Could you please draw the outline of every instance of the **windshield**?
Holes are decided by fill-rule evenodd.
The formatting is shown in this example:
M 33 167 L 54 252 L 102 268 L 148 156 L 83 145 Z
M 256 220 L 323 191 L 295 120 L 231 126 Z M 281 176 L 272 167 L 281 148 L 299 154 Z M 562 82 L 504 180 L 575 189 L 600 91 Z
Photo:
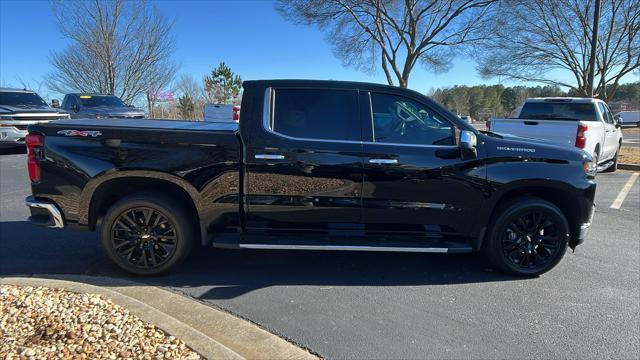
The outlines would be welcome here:
M 112 106 L 123 107 L 127 107 L 119 98 L 115 96 L 105 95 L 93 96 L 95 95 L 81 95 L 79 96 L 82 107 L 87 107 Z
M 571 103 L 565 102 L 561 103 L 557 102 L 527 102 L 524 105 L 520 113 L 519 118 L 524 119 L 566 120 L 587 121 L 596 121 L 595 106 L 590 103 Z
M 31 106 L 47 106 L 46 102 L 38 95 L 36 93 L 22 92 L 0 92 L 0 105 L 14 106 L 18 107 Z

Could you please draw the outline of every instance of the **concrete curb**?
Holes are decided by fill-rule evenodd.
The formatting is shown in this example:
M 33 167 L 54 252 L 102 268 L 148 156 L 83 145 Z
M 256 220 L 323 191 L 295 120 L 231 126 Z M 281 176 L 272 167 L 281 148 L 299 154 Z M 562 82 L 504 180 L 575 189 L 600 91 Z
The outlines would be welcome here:
M 193 299 L 156 287 L 119 279 L 78 275 L 47 275 L 0 277 L 0 284 L 6 284 L 28 286 L 40 286 L 62 288 L 72 291 L 99 294 L 114 301 L 145 321 L 154 324 L 164 331 L 181 339 L 192 349 L 208 359 L 317 359 L 317 357 L 306 350 L 300 348 L 250 322 L 201 303 Z
M 640 171 L 640 164 L 627 164 L 619 163 L 617 167 L 619 169 L 625 170 Z

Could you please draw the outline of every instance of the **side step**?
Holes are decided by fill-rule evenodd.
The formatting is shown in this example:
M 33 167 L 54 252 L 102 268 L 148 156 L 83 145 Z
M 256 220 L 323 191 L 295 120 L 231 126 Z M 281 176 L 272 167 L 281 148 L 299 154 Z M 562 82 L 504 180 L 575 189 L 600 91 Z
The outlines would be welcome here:
M 268 244 L 238 244 L 239 248 L 254 249 L 292 250 L 310 250 L 333 251 L 367 251 L 390 252 L 413 252 L 436 253 L 467 253 L 472 252 L 472 246 L 465 244 L 454 244 L 439 246 L 420 247 L 400 246 L 361 246 L 339 245 L 322 245 Z
M 597 172 L 601 172 L 607 169 L 612 166 L 614 162 L 612 161 L 608 161 L 608 162 L 597 166 Z

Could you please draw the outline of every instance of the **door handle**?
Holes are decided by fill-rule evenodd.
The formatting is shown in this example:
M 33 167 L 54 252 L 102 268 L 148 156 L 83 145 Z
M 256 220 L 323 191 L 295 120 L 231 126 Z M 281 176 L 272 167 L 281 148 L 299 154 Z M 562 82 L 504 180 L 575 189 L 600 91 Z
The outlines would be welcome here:
M 395 159 L 370 159 L 369 162 L 370 163 L 382 165 L 385 164 L 397 164 L 399 160 Z
M 282 160 L 286 157 L 284 155 L 272 154 L 255 154 L 255 158 L 258 159 L 277 160 Z

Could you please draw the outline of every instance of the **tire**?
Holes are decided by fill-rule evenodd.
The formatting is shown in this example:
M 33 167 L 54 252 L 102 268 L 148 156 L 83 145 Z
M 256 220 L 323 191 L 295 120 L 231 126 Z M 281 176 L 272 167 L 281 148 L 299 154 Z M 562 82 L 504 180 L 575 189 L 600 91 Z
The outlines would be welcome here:
M 125 197 L 114 204 L 108 211 L 103 219 L 101 231 L 101 239 L 102 245 L 108 256 L 118 267 L 132 274 L 143 276 L 157 275 L 175 268 L 187 257 L 191 250 L 194 241 L 195 225 L 188 215 L 188 211 L 184 205 L 174 199 L 155 193 L 143 193 Z
M 558 264 L 566 252 L 569 239 L 569 226 L 565 216 L 556 206 L 542 199 L 526 197 L 511 201 L 500 208 L 492 221 L 489 233 L 482 250 L 492 265 L 500 271 L 510 274 L 525 277 L 534 277 L 549 271 Z
M 616 171 L 617 170 L 618 162 L 618 157 L 620 149 L 620 145 L 617 149 L 613 159 L 613 164 L 602 172 L 608 173 L 612 173 Z

